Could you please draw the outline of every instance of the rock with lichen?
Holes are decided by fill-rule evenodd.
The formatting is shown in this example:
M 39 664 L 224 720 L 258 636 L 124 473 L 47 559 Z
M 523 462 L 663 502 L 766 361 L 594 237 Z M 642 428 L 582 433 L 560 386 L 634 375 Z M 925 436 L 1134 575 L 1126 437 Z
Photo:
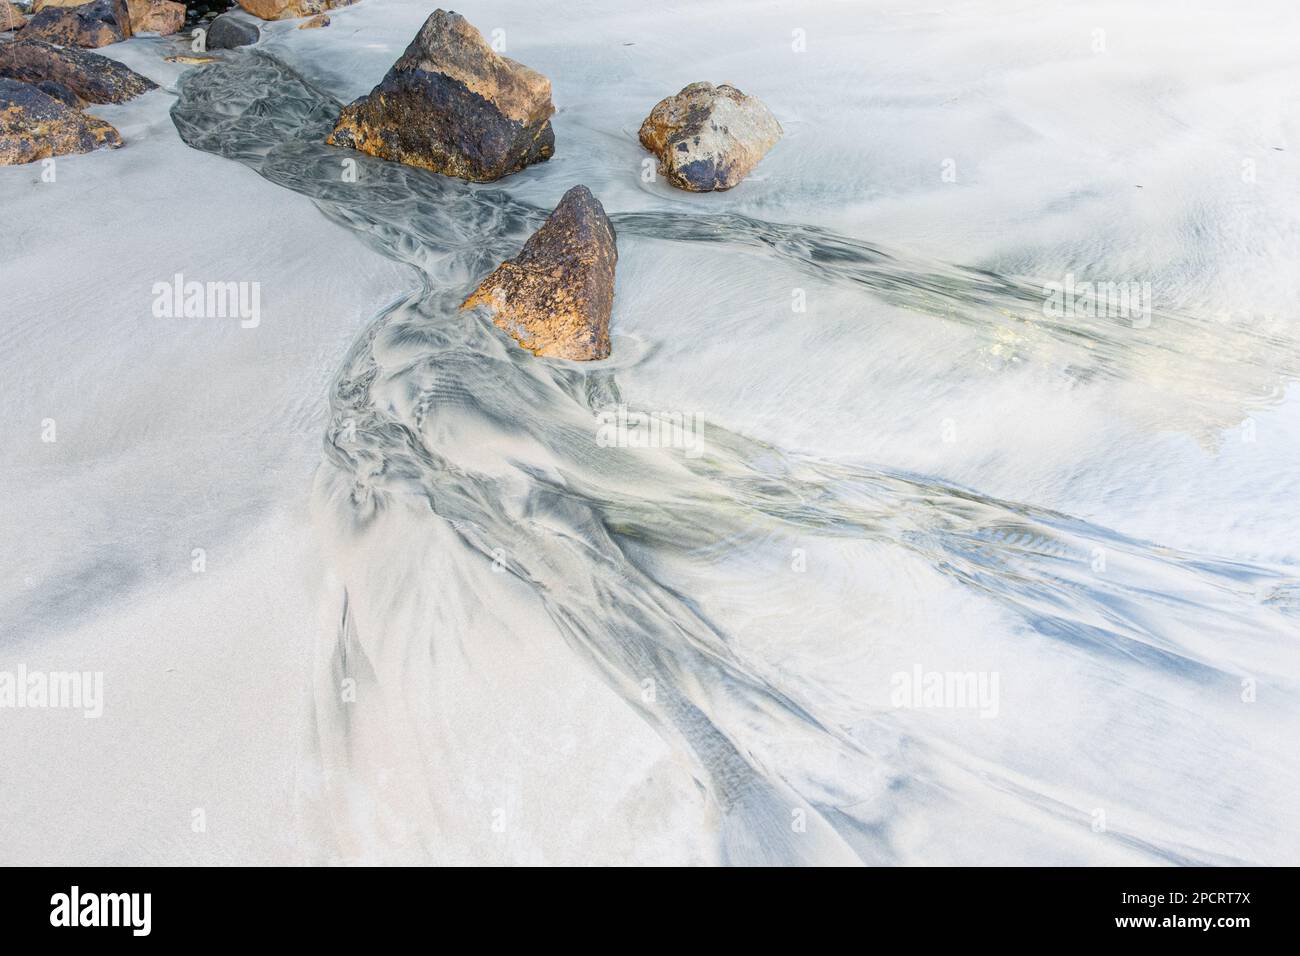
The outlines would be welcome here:
M 537 356 L 585 361 L 607 358 L 610 352 L 609 324 L 613 301 L 617 255 L 616 234 L 600 203 L 585 186 L 571 187 L 540 229 L 529 238 L 518 256 L 506 261 L 485 278 L 461 308 L 488 307 L 496 325 L 510 334 L 520 345 Z
M 292 19 L 311 16 L 356 2 L 356 0 L 238 0 L 239 5 L 248 12 L 264 20 L 275 20 Z
M 0 76 L 36 85 L 57 98 L 69 101 L 58 92 L 61 88 L 74 95 L 70 105 L 79 106 L 88 103 L 120 103 L 156 88 L 156 84 L 123 64 L 104 56 L 81 49 L 58 47 L 44 41 L 23 36 L 18 41 L 8 45 L 0 59 Z
M 298 25 L 298 29 L 313 29 L 327 27 L 330 25 L 331 21 L 329 16 L 325 14 L 318 14 Z
M 86 153 L 99 148 L 114 148 L 122 145 L 122 140 L 116 129 L 99 119 L 69 106 L 31 84 L 0 77 L 0 165 L 16 165 L 67 154 Z
M 640 143 L 658 156 L 660 173 L 675 187 L 696 192 L 729 189 L 740 183 L 783 135 L 783 130 L 773 115 L 761 101 L 729 85 L 714 86 L 706 82 L 691 83 L 676 95 L 660 100 L 640 127 Z
M 553 152 L 551 84 L 545 76 L 492 50 L 477 30 L 457 13 L 438 10 L 431 15 L 401 57 L 371 93 L 346 106 L 327 143 L 349 147 L 387 159 L 478 182 L 493 181 L 549 158 Z
M 95 0 L 72 7 L 48 5 L 37 12 L 22 31 L 22 39 L 38 38 L 60 46 L 97 48 L 129 38 L 132 34 L 130 18 L 126 0 Z

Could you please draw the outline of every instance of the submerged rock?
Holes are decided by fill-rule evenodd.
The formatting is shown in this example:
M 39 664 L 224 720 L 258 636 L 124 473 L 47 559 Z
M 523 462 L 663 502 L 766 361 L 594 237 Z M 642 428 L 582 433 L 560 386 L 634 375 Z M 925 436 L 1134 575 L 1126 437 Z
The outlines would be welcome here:
M 640 142 L 659 157 L 659 171 L 673 186 L 690 191 L 728 190 L 744 179 L 783 134 L 781 126 L 762 102 L 729 85 L 714 86 L 706 81 L 688 85 L 677 94 L 659 101 L 640 128 Z
M 319 14 L 298 25 L 298 29 L 310 29 L 326 27 L 330 25 L 331 21 L 329 16 L 325 14 Z
M 163 35 L 169 35 L 177 32 L 183 27 L 186 14 L 185 4 L 168 0 L 127 0 L 132 33 L 154 32 Z
M 27 23 L 26 19 L 18 8 L 6 0 L 0 0 L 0 33 L 21 28 Z
M 610 354 L 609 323 L 613 300 L 617 257 L 616 234 L 599 201 L 581 184 L 568 191 L 540 229 L 529 238 L 518 256 L 499 265 L 463 304 L 462 309 L 483 305 L 492 309 L 494 323 L 509 333 L 520 345 L 539 356 L 583 361 L 607 358 Z
M 23 39 L 38 38 L 62 46 L 97 48 L 126 39 L 132 35 L 129 12 L 125 0 L 95 0 L 74 7 L 44 6 L 28 23 L 22 33 Z
M 492 181 L 551 157 L 555 139 L 549 119 L 553 112 L 550 82 L 545 76 L 493 51 L 476 29 L 457 13 L 438 10 L 431 15 L 401 57 L 371 93 L 346 106 L 328 143 L 476 182 Z
M 264 20 L 273 20 L 292 19 L 311 16 L 356 2 L 356 0 L 238 0 L 239 5 L 248 12 Z
M 256 43 L 260 38 L 260 30 L 257 25 L 245 19 L 229 14 L 222 14 L 213 20 L 206 32 L 205 50 L 231 49 Z
M 122 145 L 121 137 L 113 127 L 95 117 L 83 113 L 53 98 L 33 85 L 0 77 L 0 165 L 15 165 L 66 154 L 85 153 L 100 148 L 114 148 Z
M 119 103 L 156 88 L 156 84 L 122 64 L 105 56 L 73 48 L 62 48 L 25 35 L 6 48 L 0 59 L 0 76 L 37 85 L 54 95 L 44 84 L 48 83 L 74 93 L 73 106 L 89 103 Z

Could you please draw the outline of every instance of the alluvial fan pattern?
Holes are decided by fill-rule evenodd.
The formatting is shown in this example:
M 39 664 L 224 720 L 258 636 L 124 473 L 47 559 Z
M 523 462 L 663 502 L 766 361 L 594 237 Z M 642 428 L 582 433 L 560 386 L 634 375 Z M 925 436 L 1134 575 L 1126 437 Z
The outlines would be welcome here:
M 1240 673 L 1280 674 L 1272 648 L 1295 631 L 1292 571 L 1173 548 L 1078 517 L 900 469 L 802 454 L 719 426 L 704 429 L 705 454 L 691 459 L 596 445 L 593 415 L 634 401 L 624 368 L 541 362 L 509 343 L 480 310 L 459 310 L 470 282 L 514 254 L 547 213 L 506 193 L 367 158 L 359 183 L 340 182 L 336 153 L 320 143 L 338 106 L 271 57 L 253 54 L 184 76 L 173 118 L 185 143 L 245 163 L 270 181 L 311 198 L 327 216 L 419 273 L 419 288 L 386 308 L 356 337 L 334 381 L 316 502 L 337 577 L 314 702 L 313 758 L 338 772 L 321 783 L 342 843 L 385 785 L 359 783 L 370 757 L 403 743 L 418 800 L 391 839 L 398 852 L 438 858 L 460 832 L 444 823 L 442 796 L 457 775 L 430 771 L 425 754 L 457 756 L 440 698 L 447 669 L 473 650 L 454 626 L 429 626 L 430 616 L 483 587 L 469 607 L 478 616 L 509 589 L 529 596 L 528 642 L 556 635 L 675 750 L 710 808 L 718 861 L 740 863 L 915 861 L 917 830 L 978 800 L 982 825 L 1085 860 L 1106 850 L 1126 861 L 1211 864 L 1239 860 L 1241 842 L 1187 826 L 1182 806 L 1151 801 L 1110 816 L 1105 834 L 1089 828 L 1088 807 L 1012 754 L 994 761 L 930 734 L 907 715 L 754 655 L 742 641 L 744 621 L 710 611 L 665 575 L 688 564 L 705 580 L 730 553 L 784 566 L 793 547 L 854 545 L 886 567 L 905 563 L 950 591 L 989 604 L 1017 641 L 1137 687 L 1120 700 L 1187 694 L 1188 704 L 1160 712 L 1178 726 L 1202 725 L 1207 692 L 1235 694 Z M 1071 383 L 1120 378 L 1199 414 L 1236 414 L 1300 373 L 1297 343 L 1187 315 L 1157 312 L 1159 334 L 1115 322 L 1080 327 L 1043 316 L 1041 287 L 990 271 L 909 258 L 823 228 L 747 217 L 652 211 L 612 215 L 628 259 L 640 252 L 725 250 L 731 269 L 787 270 L 792 278 L 905 309 L 914 324 L 941 332 L 963 329 L 990 346 L 1012 347 L 1018 367 L 1067 370 Z M 347 673 L 359 681 L 356 703 L 340 703 L 337 679 Z M 1206 342 L 1201 360 L 1170 351 L 1170 341 Z M 1201 640 L 1209 631 L 1231 638 L 1232 656 Z M 1249 752 L 1249 738 L 1221 721 L 1232 747 Z M 1089 562 L 1104 547 L 1112 573 L 1096 574 Z M 850 603 L 865 584 L 854 574 L 839 596 Z M 1224 781 L 1215 798 L 1243 796 L 1235 781 Z M 1158 363 L 1162 378 L 1148 386 L 1142 373 Z M 790 633 L 782 648 L 809 637 Z

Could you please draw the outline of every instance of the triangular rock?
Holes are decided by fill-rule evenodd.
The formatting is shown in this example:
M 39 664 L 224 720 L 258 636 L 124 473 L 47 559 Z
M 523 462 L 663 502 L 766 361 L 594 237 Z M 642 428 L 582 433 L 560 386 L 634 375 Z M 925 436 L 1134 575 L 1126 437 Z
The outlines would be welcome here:
M 601 205 L 584 185 L 570 188 L 545 223 L 527 241 L 519 255 L 503 263 L 485 279 L 461 307 L 488 306 L 493 312 L 494 321 L 534 355 L 583 361 L 607 358 L 610 353 L 609 323 L 613 299 L 617 257 L 616 234 Z

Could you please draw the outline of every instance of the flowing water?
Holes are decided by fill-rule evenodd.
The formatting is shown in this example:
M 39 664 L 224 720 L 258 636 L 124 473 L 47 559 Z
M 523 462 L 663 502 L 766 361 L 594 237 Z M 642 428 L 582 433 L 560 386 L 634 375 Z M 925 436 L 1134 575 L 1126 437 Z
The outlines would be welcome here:
M 524 625 L 523 641 L 564 639 L 574 667 L 589 668 L 659 733 L 696 783 L 705 818 L 704 858 L 728 862 L 913 862 L 941 845 L 941 858 L 976 860 L 1002 838 L 1040 859 L 1191 863 L 1267 860 L 1293 775 L 1260 770 L 1276 754 L 1250 741 L 1256 715 L 1241 717 L 1242 677 L 1292 690 L 1300 588 L 1290 569 L 1173 549 L 1060 511 L 1004 499 L 925 474 L 821 454 L 706 422 L 698 455 L 611 446 L 598 440 L 597 415 L 621 407 L 651 413 L 657 406 L 626 384 L 657 345 L 621 332 L 616 299 L 613 358 L 589 366 L 537 359 L 516 347 L 483 315 L 458 309 L 478 279 L 516 251 L 549 211 L 512 198 L 510 183 L 478 186 L 322 145 L 341 104 L 272 56 L 250 51 L 185 75 L 172 117 L 185 143 L 247 165 L 417 272 L 420 288 L 379 312 L 340 360 L 314 506 L 332 568 L 313 717 L 311 801 L 329 819 L 322 829 L 345 857 L 448 860 L 458 816 L 442 796 L 462 767 L 442 707 L 453 707 L 454 632 L 521 587 L 546 617 Z M 1300 370 L 1300 346 L 1275 325 L 1231 323 L 1157 310 L 1151 322 L 1045 317 L 1041 283 L 913 257 L 821 228 L 734 215 L 610 210 L 625 271 L 638 255 L 713 256 L 752 276 L 776 273 L 907 316 L 918 332 L 948 329 L 978 344 L 978 374 L 992 379 L 1028 368 L 1049 369 L 1066 388 L 1097 389 L 1112 381 L 1142 392 L 1128 418 L 1155 417 L 1206 446 L 1253 409 L 1276 403 Z M 934 724 L 888 702 L 890 668 L 862 646 L 891 625 L 866 606 L 876 589 L 946 627 L 955 614 L 1032 665 L 1026 682 L 1048 697 L 1062 676 L 1098 694 L 1095 713 L 1050 707 L 1036 729 L 1031 703 L 1003 737 L 983 737 L 981 719 Z M 839 557 L 791 591 L 773 586 L 771 601 L 819 633 L 793 654 L 777 639 L 754 641 L 767 575 L 812 553 Z M 1201 792 L 1150 801 L 1174 780 L 1197 780 Z M 350 679 L 368 708 L 340 702 L 337 687 Z M 1171 738 L 1177 753 L 1158 768 L 1150 755 Z M 339 176 L 343 157 L 356 160 L 356 182 Z M 745 598 L 720 598 L 729 580 Z M 1237 836 L 1216 823 L 1237 818 Z M 1268 776 L 1253 789 L 1242 776 Z

